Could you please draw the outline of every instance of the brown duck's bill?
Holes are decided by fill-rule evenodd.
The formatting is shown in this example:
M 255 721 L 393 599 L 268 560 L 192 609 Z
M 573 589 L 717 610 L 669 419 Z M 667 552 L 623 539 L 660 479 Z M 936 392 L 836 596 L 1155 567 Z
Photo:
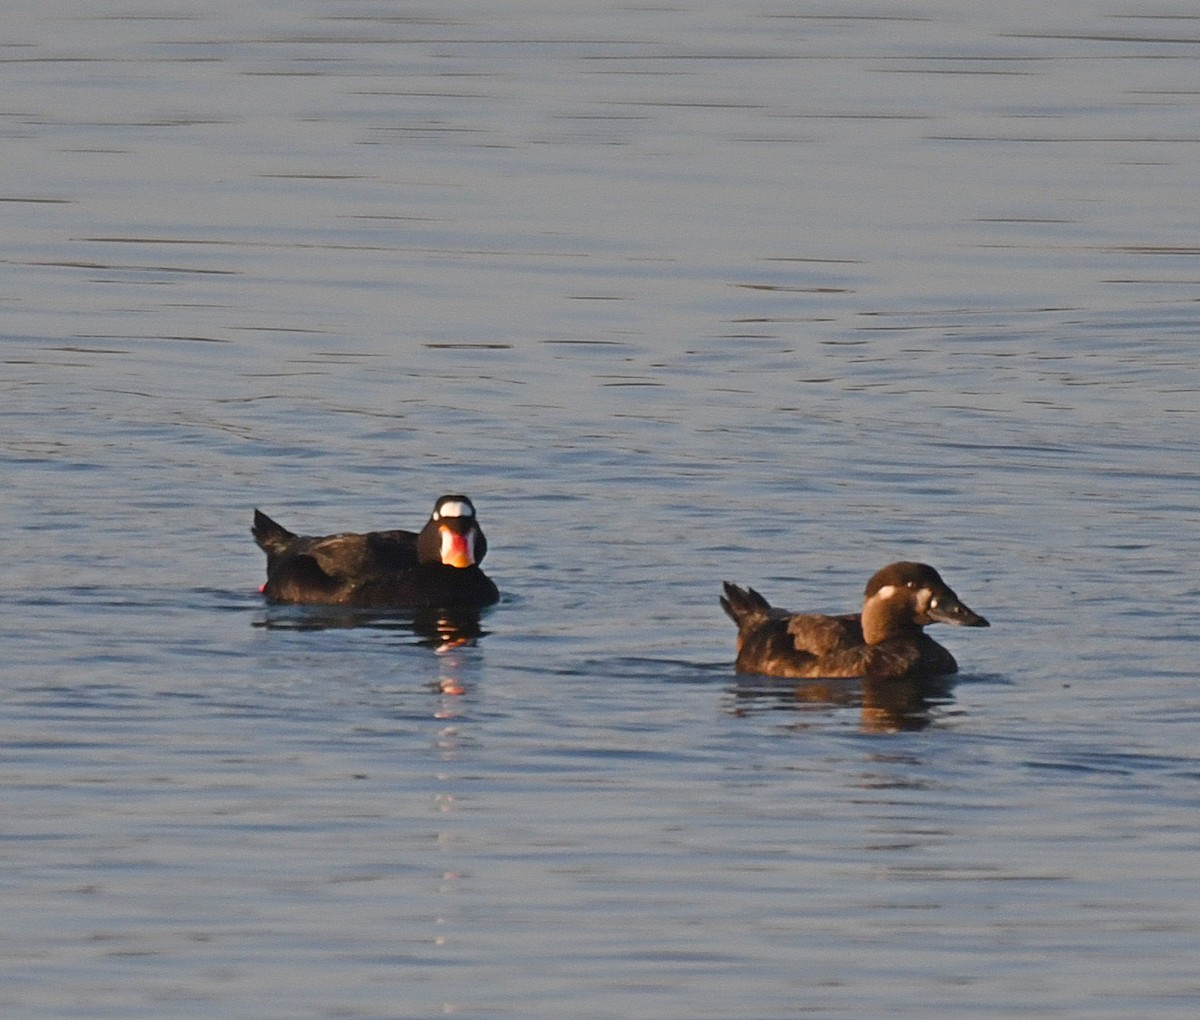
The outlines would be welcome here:
M 927 614 L 932 620 L 961 626 L 978 627 L 990 627 L 989 621 L 973 611 L 952 595 L 940 597 L 926 609 Z

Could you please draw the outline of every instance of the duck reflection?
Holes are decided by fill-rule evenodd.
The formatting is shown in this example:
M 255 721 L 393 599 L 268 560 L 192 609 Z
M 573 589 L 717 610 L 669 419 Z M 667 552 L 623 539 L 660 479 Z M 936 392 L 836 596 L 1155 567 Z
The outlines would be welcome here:
M 442 696 L 441 705 L 434 713 L 434 717 L 440 719 L 454 719 L 459 713 L 458 701 L 468 692 L 464 679 L 464 658 L 457 652 L 469 642 L 452 637 L 436 648 L 438 675 L 429 685 Z
M 862 683 L 862 698 L 860 728 L 863 732 L 878 733 L 924 730 L 933 720 L 933 708 L 938 705 L 944 705 L 952 700 L 953 682 L 945 678 L 908 678 L 881 680 L 865 677 Z
M 268 605 L 263 616 L 253 622 L 253 626 L 268 629 L 311 631 L 332 629 L 363 628 L 400 631 L 415 634 L 418 644 L 440 651 L 474 644 L 487 633 L 482 627 L 482 610 L 470 608 L 444 609 L 423 609 L 385 612 L 342 606 Z
M 865 733 L 891 733 L 926 729 L 933 720 L 933 709 L 952 700 L 953 679 L 949 677 L 874 678 L 870 677 L 803 680 L 799 682 L 742 675 L 731 689 L 734 714 L 745 714 L 763 709 L 808 712 L 837 707 L 858 707 L 860 711 L 860 730 Z
M 473 645 L 487 632 L 483 631 L 480 610 L 460 609 L 456 610 L 420 610 L 412 618 L 412 628 L 422 644 L 442 652 L 455 648 Z

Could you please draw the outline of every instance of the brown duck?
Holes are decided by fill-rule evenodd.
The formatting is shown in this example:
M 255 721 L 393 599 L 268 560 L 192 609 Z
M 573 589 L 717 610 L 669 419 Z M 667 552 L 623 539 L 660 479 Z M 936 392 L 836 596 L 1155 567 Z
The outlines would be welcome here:
M 968 608 L 932 567 L 922 563 L 898 562 L 879 570 L 866 585 L 862 614 L 829 615 L 797 614 L 771 606 L 758 592 L 725 582 L 721 605 L 738 627 L 736 668 L 739 672 L 791 678 L 869 678 L 930 677 L 957 672 L 957 662 L 948 650 L 926 635 L 923 628 L 936 621 L 974 627 L 989 627 L 988 621 Z

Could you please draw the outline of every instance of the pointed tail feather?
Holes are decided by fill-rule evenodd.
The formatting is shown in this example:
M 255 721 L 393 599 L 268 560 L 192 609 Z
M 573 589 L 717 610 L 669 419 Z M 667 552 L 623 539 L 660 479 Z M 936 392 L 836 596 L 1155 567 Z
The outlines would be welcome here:
M 257 544 L 267 553 L 278 553 L 296 536 L 256 508 L 254 514 L 254 524 L 251 530 Z
M 741 588 L 727 581 L 723 585 L 725 595 L 719 599 L 721 606 L 729 617 L 740 627 L 749 619 L 767 614 L 771 607 L 765 598 L 752 588 Z

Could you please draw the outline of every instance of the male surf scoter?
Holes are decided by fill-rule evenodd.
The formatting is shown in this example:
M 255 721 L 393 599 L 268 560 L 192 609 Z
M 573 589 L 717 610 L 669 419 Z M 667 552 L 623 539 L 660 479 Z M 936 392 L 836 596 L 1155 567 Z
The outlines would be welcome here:
M 398 530 L 313 537 L 295 535 L 256 508 L 252 532 L 257 543 L 267 554 L 267 581 L 260 591 L 276 602 L 399 608 L 477 608 L 493 604 L 500 598 L 497 587 L 479 568 L 488 548 L 471 500 L 463 495 L 444 495 L 438 499 L 429 520 L 420 533 Z
M 869 678 L 930 677 L 954 673 L 958 665 L 949 651 L 926 635 L 922 628 L 937 621 L 972 627 L 989 627 L 988 621 L 965 606 L 930 565 L 898 561 L 875 573 L 866 586 L 862 613 L 841 615 L 796 614 L 771 606 L 758 592 L 725 582 L 721 605 L 738 627 L 736 668 L 739 672 L 791 678 Z

